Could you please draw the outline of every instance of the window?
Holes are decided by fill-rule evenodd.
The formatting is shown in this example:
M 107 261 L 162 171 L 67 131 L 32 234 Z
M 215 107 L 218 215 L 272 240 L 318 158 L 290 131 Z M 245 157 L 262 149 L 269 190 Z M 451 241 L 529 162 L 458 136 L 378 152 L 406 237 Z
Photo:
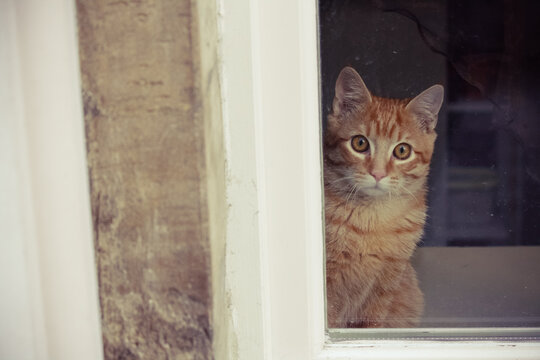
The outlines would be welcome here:
M 224 298 L 221 306 L 229 325 L 216 330 L 216 337 L 222 340 L 223 347 L 238 359 L 336 359 L 387 358 L 414 359 L 439 357 L 443 353 L 449 358 L 534 358 L 539 342 L 503 341 L 496 338 L 486 339 L 478 328 L 468 331 L 480 341 L 455 337 L 452 342 L 436 341 L 417 341 L 398 339 L 359 339 L 352 333 L 343 334 L 341 340 L 328 337 L 325 327 L 322 226 L 320 148 L 320 132 L 315 124 L 319 118 L 317 12 L 316 1 L 282 1 L 267 2 L 223 1 L 221 24 L 223 71 L 222 78 L 228 185 L 227 198 L 231 211 L 227 225 L 226 273 L 223 277 L 223 286 L 228 296 Z M 248 234 L 239 232 L 248 219 L 237 214 L 249 208 Z M 452 329 L 443 329 L 447 334 L 452 335 Z
M 540 129 L 537 120 L 540 110 L 537 102 L 540 46 L 536 40 L 540 27 L 532 14 L 538 13 L 538 3 L 522 1 L 464 1 L 460 0 L 428 1 L 354 1 L 319 0 L 321 54 L 322 104 L 323 120 L 331 110 L 335 82 L 343 66 L 352 66 L 358 71 L 373 94 L 384 97 L 411 98 L 435 83 L 444 85 L 446 94 L 436 129 L 438 135 L 429 178 L 428 217 L 424 235 L 413 259 L 425 300 L 424 313 L 419 325 L 424 328 L 443 327 L 538 327 L 540 323 L 540 288 L 537 280 L 540 273 L 540 240 L 537 219 L 540 215 L 540 161 L 537 157 Z

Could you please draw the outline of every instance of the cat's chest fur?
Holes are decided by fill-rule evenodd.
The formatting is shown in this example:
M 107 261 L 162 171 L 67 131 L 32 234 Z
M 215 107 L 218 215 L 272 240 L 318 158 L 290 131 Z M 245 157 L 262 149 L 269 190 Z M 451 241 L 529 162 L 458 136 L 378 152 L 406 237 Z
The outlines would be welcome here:
M 424 194 L 420 193 L 415 196 L 406 196 L 393 198 L 358 200 L 349 202 L 327 190 L 325 195 L 326 229 L 326 236 L 327 250 L 330 255 L 335 255 L 339 252 L 348 252 L 351 257 L 365 256 L 370 254 L 385 257 L 404 259 L 409 259 L 413 252 L 422 234 L 425 221 L 425 209 Z
M 407 305 L 421 304 L 421 295 L 416 285 L 416 279 L 409 261 L 418 241 L 421 237 L 425 220 L 425 209 L 423 193 L 416 197 L 349 203 L 326 191 L 326 244 L 328 307 L 330 326 L 340 327 L 351 326 L 394 326 L 394 323 L 383 322 L 387 317 L 386 312 L 391 310 L 390 303 L 399 298 L 407 299 Z

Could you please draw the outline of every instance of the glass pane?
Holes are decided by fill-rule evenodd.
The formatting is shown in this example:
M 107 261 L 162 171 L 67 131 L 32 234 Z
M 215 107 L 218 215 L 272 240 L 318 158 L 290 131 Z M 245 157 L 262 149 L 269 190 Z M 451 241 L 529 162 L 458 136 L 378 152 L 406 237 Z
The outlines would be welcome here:
M 322 103 L 324 146 L 328 324 L 330 328 L 359 327 L 451 328 L 540 327 L 540 159 L 540 24 L 537 20 L 540 1 L 403 0 L 353 1 L 319 0 Z

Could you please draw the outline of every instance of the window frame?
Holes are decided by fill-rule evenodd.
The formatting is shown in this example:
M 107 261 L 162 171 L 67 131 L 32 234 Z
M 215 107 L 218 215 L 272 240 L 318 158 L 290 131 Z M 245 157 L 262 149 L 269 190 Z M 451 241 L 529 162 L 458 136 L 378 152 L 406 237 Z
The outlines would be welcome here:
M 540 341 L 524 341 L 508 338 L 503 341 L 491 338 L 443 338 L 424 340 L 332 340 L 325 327 L 324 262 L 320 130 L 319 122 L 320 112 L 317 18 L 317 0 L 293 0 L 254 1 L 222 0 L 219 4 L 218 23 L 224 147 L 222 155 L 226 168 L 225 185 L 228 210 L 225 239 L 227 251 L 212 256 L 223 257 L 226 272 L 221 281 L 228 295 L 226 300 L 215 299 L 214 308 L 228 309 L 228 327 L 216 322 L 215 335 L 221 339 L 229 339 L 229 345 L 223 345 L 224 352 L 216 351 L 216 358 L 255 359 L 362 359 L 367 358 L 390 359 L 486 359 L 533 359 L 540 353 Z M 236 216 L 243 213 L 249 217 Z
M 2 323 L 3 345 L 1 354 L 11 358 L 40 359 L 103 359 L 103 347 L 101 333 L 97 279 L 94 257 L 88 176 L 82 107 L 75 2 L 71 0 L 38 1 L 34 0 L 8 0 L 0 3 L 0 49 L 4 50 L 0 57 L 0 70 L 2 74 L 0 118 L 4 138 L 10 140 L 1 146 L 8 150 L 2 156 L 4 171 L 0 179 L 2 205 L 7 208 L 10 216 L 0 218 L 0 224 L 7 235 L 1 248 L 10 250 L 5 254 L 11 261 L 2 264 L 2 288 L 6 290 L 2 305 L 2 318 L 9 320 Z M 20 321 L 8 321 L 19 315 Z

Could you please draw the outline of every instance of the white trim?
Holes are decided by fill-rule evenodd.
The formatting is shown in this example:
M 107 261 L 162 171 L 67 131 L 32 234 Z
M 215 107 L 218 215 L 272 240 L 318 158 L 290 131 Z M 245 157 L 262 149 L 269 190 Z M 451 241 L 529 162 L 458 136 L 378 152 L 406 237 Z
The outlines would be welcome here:
M 226 281 L 230 297 L 229 307 L 233 320 L 232 332 L 238 351 L 229 353 L 229 357 L 216 352 L 216 358 L 231 358 L 243 360 L 262 359 L 300 360 L 305 359 L 457 359 L 461 358 L 524 359 L 538 358 L 539 342 L 457 341 L 362 340 L 332 343 L 325 333 L 322 221 L 318 76 L 317 28 L 316 17 L 318 3 L 314 0 L 289 0 L 257 1 L 221 0 L 220 22 L 223 98 L 224 136 L 226 145 L 228 222 L 227 227 Z M 215 329 L 219 331 L 220 324 L 215 324 Z
M 315 2 L 282 0 L 256 2 L 257 10 L 254 17 L 253 52 L 255 77 L 259 79 L 255 93 L 258 110 L 256 120 L 261 155 L 258 159 L 259 178 L 264 186 L 259 188 L 264 199 L 261 203 L 260 220 L 266 230 L 261 238 L 265 259 L 261 266 L 267 266 L 263 283 L 268 289 L 268 307 L 264 310 L 270 322 L 268 334 L 272 359 L 296 359 L 311 358 L 323 343 L 324 325 L 322 207 L 319 125 L 318 64 L 317 38 L 307 36 L 317 28 Z M 309 336 L 308 329 L 317 336 Z
M 15 222 L 11 224 L 10 238 L 2 240 L 10 243 L 20 251 L 16 268 L 25 270 L 17 273 L 13 283 L 5 283 L 5 278 L 1 278 L 3 291 L 9 292 L 15 284 L 26 287 L 26 299 L 21 299 L 21 308 L 26 308 L 31 321 L 19 324 L 2 322 L 2 332 L 13 333 L 13 338 L 2 338 L 2 348 L 11 345 L 10 358 L 67 360 L 72 359 L 102 359 L 102 347 L 92 233 L 79 69 L 75 4 L 69 0 L 38 1 L 34 0 L 8 0 L 1 3 L 2 13 L 0 47 L 8 52 L 0 61 L 0 73 L 9 75 L 1 93 L 3 106 L 0 119 L 3 130 L 14 139 L 12 152 L 2 169 L 0 186 L 15 190 L 2 205 L 13 209 Z M 24 349 L 15 336 L 25 331 L 32 350 Z M 17 180 L 14 184 L 8 182 L 10 176 Z M 2 307 L 0 311 L 5 312 L 11 309 Z M 3 97 L 12 98 L 11 103 Z
M 482 359 L 498 360 L 507 359 L 539 359 L 538 343 L 478 342 L 448 342 L 399 341 L 381 341 L 372 343 L 341 344 L 327 347 L 317 356 L 316 360 L 352 360 L 356 359 L 391 360 L 423 360 Z
M 215 315 L 221 315 L 214 327 L 216 332 L 214 346 L 217 359 L 258 359 L 268 343 L 261 309 L 264 300 L 261 276 L 262 276 L 259 213 L 259 199 L 257 171 L 257 148 L 256 129 L 254 121 L 255 113 L 254 82 L 251 48 L 245 44 L 252 44 L 251 29 L 252 10 L 249 2 L 224 1 L 219 8 L 221 13 L 226 14 L 218 25 L 222 33 L 220 53 L 222 61 L 220 79 L 223 100 L 221 106 L 223 113 L 224 155 L 219 154 L 220 149 L 214 150 L 216 159 L 223 158 L 226 167 L 225 172 L 226 206 L 222 206 L 227 212 L 224 253 L 213 251 L 213 262 L 224 265 L 213 269 L 213 287 L 216 288 L 215 281 L 223 281 L 223 294 L 218 299 L 214 289 L 214 307 Z M 212 243 L 219 243 L 220 239 L 211 239 Z M 210 227 L 217 225 L 211 219 Z M 223 316 L 220 309 L 229 313 Z M 219 245 L 212 248 L 219 250 Z M 211 207 L 210 216 L 214 213 Z M 224 275 L 218 272 L 225 271 Z
M 234 350 L 216 355 L 217 358 L 258 359 L 294 359 L 313 358 L 324 342 L 324 322 L 322 212 L 321 174 L 319 148 L 317 39 L 309 36 L 316 27 L 316 13 L 315 2 L 281 0 L 272 2 L 223 0 L 221 4 L 221 44 L 224 133 L 227 161 L 227 203 L 229 207 L 227 227 L 226 280 L 230 301 Z M 320 273 L 313 277 L 313 268 Z M 216 324 L 217 332 L 221 326 Z

